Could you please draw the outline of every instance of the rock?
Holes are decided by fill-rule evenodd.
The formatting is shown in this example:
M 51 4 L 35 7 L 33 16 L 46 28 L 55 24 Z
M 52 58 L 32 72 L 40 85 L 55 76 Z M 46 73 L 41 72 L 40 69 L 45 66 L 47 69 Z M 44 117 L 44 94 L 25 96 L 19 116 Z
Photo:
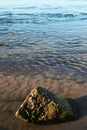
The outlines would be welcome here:
M 58 97 L 44 88 L 40 87 L 36 87 L 38 88 L 34 88 L 26 98 L 17 111 L 15 115 L 21 119 L 25 120 L 23 121 L 38 123 L 46 123 L 55 122 L 55 123 L 67 121 L 73 120 L 77 118 L 77 111 L 75 107 L 75 104 L 73 107 L 73 103 L 69 101 L 71 100 L 65 99 L 61 99 L 63 98 Z

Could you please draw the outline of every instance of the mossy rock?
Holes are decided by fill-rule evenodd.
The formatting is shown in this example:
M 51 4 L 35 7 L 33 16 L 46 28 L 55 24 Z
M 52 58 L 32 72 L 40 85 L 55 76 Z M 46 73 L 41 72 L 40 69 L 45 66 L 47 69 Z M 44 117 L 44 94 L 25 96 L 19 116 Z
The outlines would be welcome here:
M 42 123 L 50 123 L 57 122 L 55 123 L 62 122 L 73 120 L 77 118 L 78 117 L 77 110 L 74 103 L 72 103 L 74 102 L 68 99 L 63 99 L 50 92 L 46 89 L 41 87 L 36 87 L 38 88 L 34 88 L 29 94 L 19 108 L 15 114 L 17 118 L 18 117 L 23 120 L 27 122 Z

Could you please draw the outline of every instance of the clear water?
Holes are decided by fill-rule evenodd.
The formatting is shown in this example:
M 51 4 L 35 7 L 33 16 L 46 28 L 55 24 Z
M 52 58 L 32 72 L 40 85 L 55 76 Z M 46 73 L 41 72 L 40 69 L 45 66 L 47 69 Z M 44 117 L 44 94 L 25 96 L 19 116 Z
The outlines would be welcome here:
M 55 0 L 55 2 L 40 3 L 32 4 L 17 5 L 13 6 L 14 5 L 2 7 L 1 5 L 0 10 L 0 69 L 1 71 L 13 69 L 18 68 L 18 70 L 27 72 L 28 71 L 34 70 L 34 72 L 38 70 L 46 70 L 50 69 L 55 70 L 60 70 L 60 74 L 63 71 L 77 71 L 82 73 L 87 74 L 87 1 L 85 0 L 69 0 L 60 0 L 59 2 Z

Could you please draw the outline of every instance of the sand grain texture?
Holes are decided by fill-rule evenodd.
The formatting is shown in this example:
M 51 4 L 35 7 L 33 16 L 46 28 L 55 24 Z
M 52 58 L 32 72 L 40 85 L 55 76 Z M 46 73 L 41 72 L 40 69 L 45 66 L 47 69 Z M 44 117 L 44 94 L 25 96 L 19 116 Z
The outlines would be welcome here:
M 56 79 L 57 78 L 52 78 L 50 74 L 46 73 L 43 75 L 41 75 L 39 74 L 32 77 L 30 76 L 18 75 L 5 75 L 2 73 L 0 73 L 0 130 L 42 130 L 40 129 L 45 130 L 59 130 L 78 130 L 76 129 L 83 130 L 87 130 L 87 83 L 85 80 L 82 84 L 81 81 L 81 79 L 74 80 L 72 79 L 68 76 L 62 78 Z M 64 98 L 73 98 L 79 109 L 79 119 L 74 121 L 57 124 L 45 125 L 39 125 L 30 123 L 26 123 L 20 120 L 15 117 L 15 113 L 19 106 L 23 101 L 32 88 L 36 87 L 38 86 L 42 86 L 56 94 Z

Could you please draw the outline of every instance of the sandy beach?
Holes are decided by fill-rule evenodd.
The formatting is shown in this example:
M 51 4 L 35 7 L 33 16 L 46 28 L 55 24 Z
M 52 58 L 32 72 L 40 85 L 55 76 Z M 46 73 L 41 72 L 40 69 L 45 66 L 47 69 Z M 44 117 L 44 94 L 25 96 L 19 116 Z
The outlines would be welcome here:
M 70 75 L 62 77 L 58 79 L 57 74 L 55 77 L 57 77 L 57 79 L 52 77 L 52 76 L 54 76 L 47 72 L 44 73 L 44 75 L 38 74 L 32 77 L 31 76 L 19 75 L 5 75 L 4 73 L 0 72 L 0 130 L 42 130 L 59 130 L 78 130 L 76 129 L 83 130 L 87 130 L 87 84 L 86 80 L 82 81 L 82 80 L 80 77 L 76 80 L 72 79 L 71 81 Z M 19 106 L 25 98 L 32 88 L 37 87 L 37 86 L 41 86 L 51 91 L 57 95 L 62 97 L 65 98 L 73 98 L 78 107 L 79 111 L 79 119 L 78 119 L 74 121 L 57 124 L 43 125 L 39 125 L 30 123 L 26 123 L 15 117 L 15 113 Z
M 20 1 L 14 0 L 2 0 L 0 3 L 0 130 L 87 130 L 87 0 L 28 0 L 18 0 Z M 78 108 L 79 115 L 78 119 L 70 122 L 66 122 L 57 124 L 43 125 L 39 125 L 31 123 L 26 123 L 15 117 L 15 113 L 20 105 L 24 100 L 29 93 L 33 88 L 39 86 L 44 87 L 58 96 L 65 98 L 69 98 L 73 99 L 76 104 Z

